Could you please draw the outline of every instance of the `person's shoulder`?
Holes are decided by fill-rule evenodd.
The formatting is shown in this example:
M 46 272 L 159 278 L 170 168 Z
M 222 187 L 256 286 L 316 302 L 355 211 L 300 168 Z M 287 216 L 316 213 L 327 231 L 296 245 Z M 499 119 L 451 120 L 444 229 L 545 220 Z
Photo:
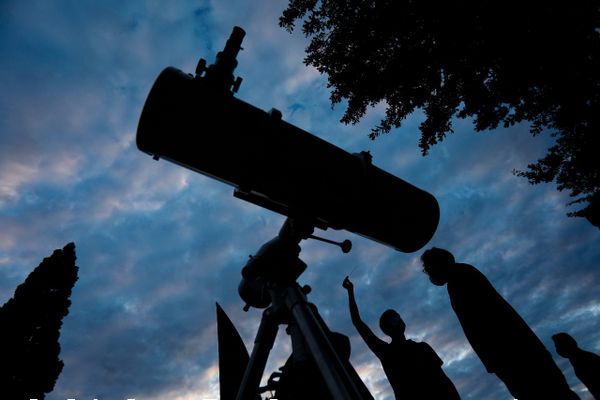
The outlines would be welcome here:
M 433 350 L 431 346 L 426 342 L 418 342 L 411 339 L 407 339 L 406 341 L 407 345 L 411 346 L 412 347 L 421 351 L 428 351 Z
M 482 272 L 478 269 L 472 265 L 464 263 L 455 263 L 454 266 L 454 273 L 456 274 L 472 276 L 478 276 L 482 277 L 484 276 Z
M 407 339 L 401 344 L 400 349 L 408 354 L 412 354 L 412 357 L 421 357 L 425 354 L 430 352 L 431 348 L 427 343 L 423 342 L 419 342 L 411 339 Z
M 476 270 L 474 271 L 480 271 L 472 265 L 464 263 L 456 263 L 454 264 L 457 270 L 470 271 Z
M 418 349 L 419 353 L 424 357 L 432 362 L 436 364 L 442 365 L 444 363 L 443 362 L 440 358 L 435 350 L 426 342 L 415 342 L 415 349 Z
M 589 363 L 593 363 L 600 367 L 600 355 L 596 354 L 596 353 L 578 348 L 577 350 L 578 350 L 575 356 L 576 358 L 584 360 Z
M 461 263 L 455 263 L 450 276 L 447 287 L 449 292 L 454 292 L 460 288 L 467 286 L 473 289 L 479 287 L 486 287 L 491 284 L 485 275 L 475 267 L 469 264 Z

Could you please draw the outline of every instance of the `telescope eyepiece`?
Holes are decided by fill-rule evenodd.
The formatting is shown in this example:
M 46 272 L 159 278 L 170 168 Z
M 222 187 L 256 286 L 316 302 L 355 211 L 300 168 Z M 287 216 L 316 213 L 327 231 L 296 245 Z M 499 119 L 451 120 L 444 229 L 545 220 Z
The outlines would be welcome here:
M 242 41 L 245 36 L 245 32 L 241 27 L 235 26 L 232 31 L 231 35 L 227 41 L 222 53 L 228 57 L 235 59 L 239 51 L 243 49 L 241 46 Z
M 217 53 L 214 64 L 205 69 L 203 60 L 200 61 L 196 70 L 197 75 L 203 71 L 206 70 L 205 80 L 210 85 L 226 91 L 231 90 L 236 93 L 241 83 L 241 78 L 234 79 L 233 73 L 238 63 L 236 58 L 240 50 L 242 50 L 241 44 L 245 35 L 245 31 L 242 28 L 235 26 L 223 50 Z

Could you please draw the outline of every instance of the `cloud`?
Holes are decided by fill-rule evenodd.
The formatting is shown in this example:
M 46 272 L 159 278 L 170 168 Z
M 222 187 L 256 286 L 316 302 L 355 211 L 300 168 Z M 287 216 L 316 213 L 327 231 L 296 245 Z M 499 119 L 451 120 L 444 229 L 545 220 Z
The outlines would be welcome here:
M 290 35 L 276 25 L 283 3 L 268 0 L 256 2 L 185 1 L 179 2 L 7 2 L 0 17 L 0 73 L 0 194 L 0 298 L 8 300 L 17 284 L 53 249 L 75 240 L 80 272 L 60 337 L 65 368 L 49 400 L 74 398 L 218 399 L 214 302 L 218 301 L 227 311 L 250 351 L 262 310 L 242 311 L 243 303 L 236 292 L 242 265 L 262 244 L 276 235 L 284 217 L 231 197 L 233 188 L 164 161 L 156 162 L 135 147 L 136 123 L 148 91 L 161 68 L 171 65 L 192 73 L 200 56 L 212 62 L 235 24 L 247 30 L 236 73 L 245 78 L 237 97 L 263 109 L 280 108 L 286 120 L 349 151 L 371 150 L 376 165 L 436 195 L 442 211 L 439 227 L 430 245 L 450 248 L 459 260 L 479 267 L 530 324 L 550 349 L 549 336 L 559 330 L 572 332 L 582 347 L 599 353 L 598 324 L 598 231 L 584 221 L 565 218 L 567 197 L 548 185 L 533 187 L 510 172 L 542 156 L 551 139 L 547 137 L 530 138 L 525 126 L 475 135 L 468 121 L 457 121 L 456 132 L 422 158 L 417 147 L 419 112 L 409 118 L 401 129 L 372 142 L 365 135 L 383 112 L 380 104 L 357 127 L 338 124 L 344 105 L 331 109 L 324 77 L 302 64 L 306 41 L 299 32 Z M 433 287 L 422 273 L 418 254 L 403 254 L 348 232 L 329 230 L 317 233 L 335 240 L 352 239 L 355 249 L 345 256 L 335 246 L 309 241 L 302 242 L 301 257 L 309 266 L 298 282 L 314 288 L 309 296 L 331 328 L 352 337 L 352 361 L 376 398 L 392 398 L 378 362 L 358 336 L 348 317 L 346 292 L 339 286 L 348 273 L 356 284 L 358 303 L 365 321 L 378 332 L 378 317 L 385 308 L 396 308 L 407 322 L 407 336 L 430 343 L 445 361 L 445 369 L 465 399 L 506 398 L 506 389 L 484 369 L 469 347 L 442 287 Z M 266 369 L 269 373 L 282 365 L 292 349 L 282 328 Z M 572 384 L 578 383 L 571 371 L 560 364 Z

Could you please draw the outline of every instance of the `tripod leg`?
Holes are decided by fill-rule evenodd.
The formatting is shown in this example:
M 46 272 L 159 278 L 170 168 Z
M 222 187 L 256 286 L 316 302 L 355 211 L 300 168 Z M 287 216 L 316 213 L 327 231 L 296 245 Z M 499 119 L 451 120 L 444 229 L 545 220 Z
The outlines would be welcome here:
M 236 400 L 251 400 L 259 398 L 258 391 L 270 351 L 272 349 L 278 330 L 278 325 L 272 309 L 268 308 L 263 313 L 258 331 L 255 339 L 254 346 L 237 395 Z
M 335 352 L 318 320 L 313 313 L 299 287 L 297 285 L 287 288 L 286 304 L 298 326 L 309 350 L 334 400 L 357 400 L 372 399 L 372 397 L 361 392 L 344 366 Z

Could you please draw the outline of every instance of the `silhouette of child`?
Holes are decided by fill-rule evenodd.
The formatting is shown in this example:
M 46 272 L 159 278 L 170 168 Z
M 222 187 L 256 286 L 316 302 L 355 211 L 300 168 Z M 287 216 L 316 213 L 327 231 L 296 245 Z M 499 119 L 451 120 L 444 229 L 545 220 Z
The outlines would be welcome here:
M 416 342 L 405 337 L 405 323 L 396 311 L 389 309 L 383 312 L 380 318 L 380 329 L 393 340 L 389 343 L 377 337 L 361 319 L 355 299 L 353 283 L 346 276 L 342 285 L 348 292 L 350 313 L 353 324 L 369 348 L 379 359 L 397 399 L 411 399 L 452 400 L 461 399 L 454 385 L 442 370 L 443 362 L 429 345 L 424 342 Z
M 557 352 L 560 356 L 567 358 L 572 364 L 575 374 L 588 389 L 595 399 L 600 400 L 600 356 L 591 352 L 579 348 L 577 343 L 573 337 L 566 333 L 562 332 L 552 336 Z

